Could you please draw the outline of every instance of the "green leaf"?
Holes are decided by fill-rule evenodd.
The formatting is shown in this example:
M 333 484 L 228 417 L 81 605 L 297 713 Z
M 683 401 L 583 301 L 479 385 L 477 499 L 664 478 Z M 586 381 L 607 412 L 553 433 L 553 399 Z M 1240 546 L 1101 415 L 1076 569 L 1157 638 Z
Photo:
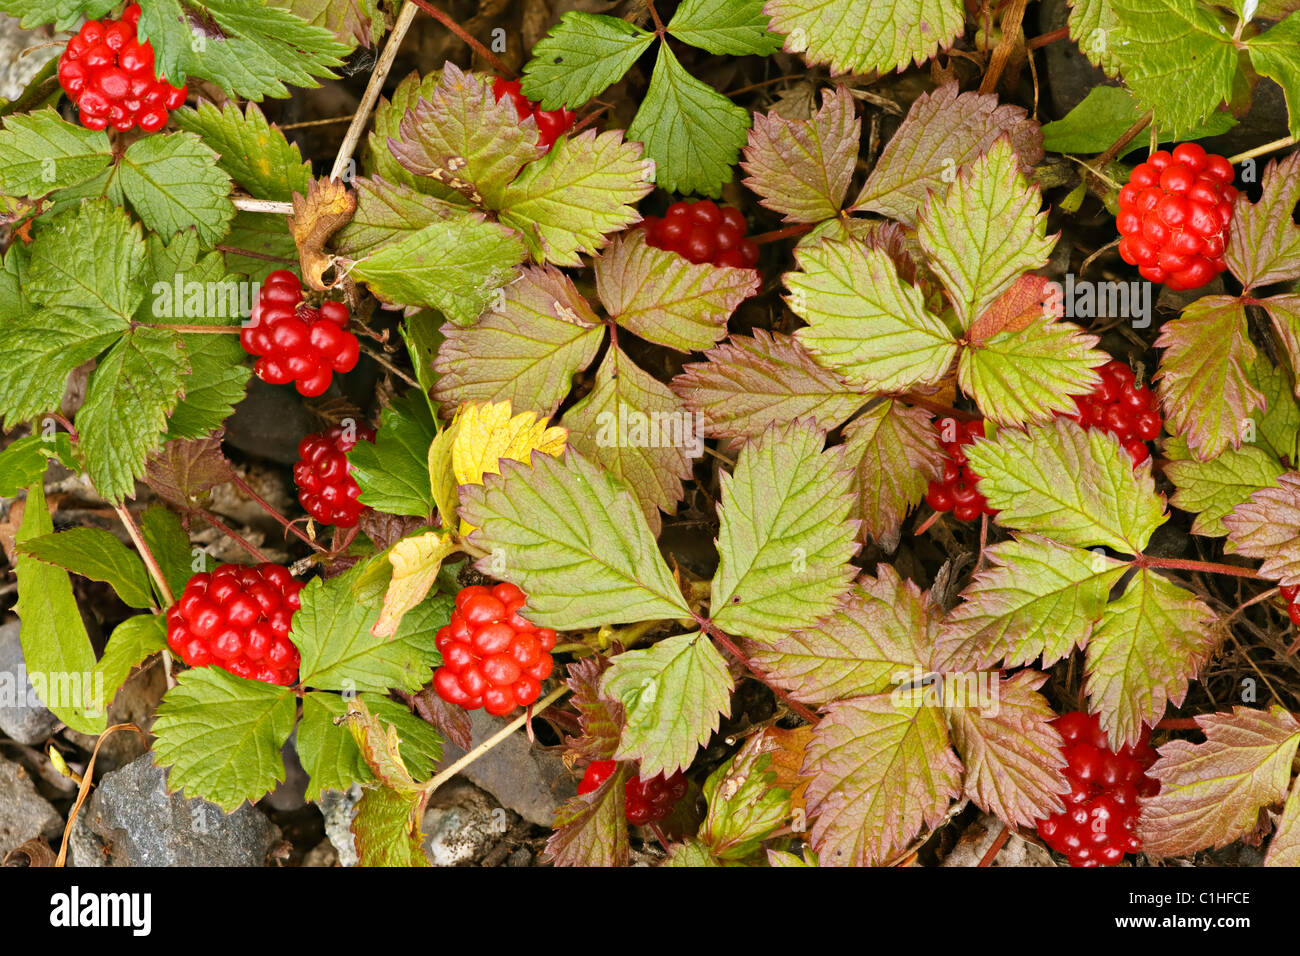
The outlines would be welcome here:
M 1154 109 L 1158 126 L 1180 131 L 1193 129 L 1232 97 L 1233 83 L 1238 71 L 1237 55 L 1230 34 L 1208 8 L 1186 0 L 1110 0 L 1119 27 L 1109 43 L 1120 63 L 1124 79 L 1144 109 Z
M 1100 552 L 1067 547 L 1034 535 L 1027 535 L 993 545 L 986 551 L 989 566 L 975 573 L 960 602 L 943 623 L 936 643 L 936 657 L 944 668 L 962 670 L 1027 664 L 1041 657 L 1044 668 L 1069 655 L 1075 648 L 1084 646 L 1102 616 L 1111 590 L 1129 566 Z
M 181 129 L 199 136 L 206 145 L 219 154 L 218 167 L 254 198 L 287 202 L 295 191 L 305 195 L 311 178 L 311 165 L 303 160 L 298 146 L 289 142 L 279 128 L 271 125 L 255 103 L 248 102 L 242 112 L 236 103 L 228 102 L 221 109 L 202 99 L 196 109 L 184 108 L 173 113 L 172 118 Z
M 334 238 L 340 253 L 353 258 L 364 258 L 384 246 L 405 238 L 432 223 L 457 220 L 465 215 L 464 207 L 420 192 L 405 183 L 391 183 L 379 177 L 370 178 L 358 177 L 352 184 L 356 191 L 357 208 L 348 224 Z
M 624 140 L 621 132 L 588 130 L 573 137 L 561 137 L 544 157 L 530 164 L 502 193 L 501 222 L 520 231 L 535 260 L 563 266 L 580 266 L 579 252 L 594 255 L 609 242 L 609 237 L 641 219 L 633 204 L 653 189 L 652 162 L 643 158 L 640 144 Z
M 764 0 L 685 0 L 678 7 L 667 27 L 669 33 L 683 42 L 715 54 L 740 56 L 747 55 L 767 56 L 782 48 L 784 37 L 768 31 L 769 18 L 764 12 Z
M 1174 435 L 1164 445 L 1164 455 L 1168 460 L 1164 469 L 1165 474 L 1177 489 L 1169 502 L 1174 506 L 1195 515 L 1192 527 L 1193 534 L 1221 537 L 1229 533 L 1220 520 L 1249 499 L 1252 494 L 1264 488 L 1277 486 L 1277 478 L 1285 471 L 1276 459 L 1258 447 L 1246 444 L 1240 449 L 1227 449 L 1217 457 L 1204 462 L 1200 461 L 1190 452 L 1184 439 Z
M 120 338 L 125 327 L 117 318 L 75 309 L 42 310 L 4 323 L 6 351 L 4 363 L 0 363 L 0 414 L 9 428 L 60 407 L 68 379 L 74 369 L 98 355 Z
M 1146 113 L 1130 92 L 1123 87 L 1098 86 L 1092 88 L 1086 97 L 1063 118 L 1043 125 L 1042 130 L 1044 149 L 1053 152 L 1071 154 L 1102 153 Z M 1238 123 L 1229 112 L 1215 112 L 1203 123 L 1179 137 L 1168 127 L 1161 128 L 1158 138 L 1165 142 L 1172 140 L 1187 141 L 1222 135 Z M 1139 149 L 1147 148 L 1147 140 L 1137 137 L 1118 154 L 1121 158 Z M 1109 0 L 1088 0 L 1098 5 L 1103 5 Z
M 426 867 L 430 865 L 423 849 L 423 836 L 418 827 L 412 830 L 411 817 L 428 799 L 419 792 L 400 792 L 383 787 L 367 788 L 358 804 L 352 826 L 358 850 L 359 865 L 369 867 Z
M 565 13 L 548 34 L 534 45 L 531 58 L 524 67 L 522 90 L 525 96 L 541 103 L 542 109 L 578 108 L 619 80 L 649 47 L 655 36 L 618 17 L 571 10 Z
M 144 291 L 137 279 L 144 261 L 145 249 L 139 225 L 133 224 L 122 208 L 107 200 L 97 199 L 86 201 L 57 215 L 38 232 L 32 245 L 26 292 L 31 300 L 52 309 L 84 309 L 98 314 L 94 319 L 98 330 L 105 331 L 110 327 L 124 331 L 144 296 Z
M 233 97 L 260 100 L 266 97 L 288 97 L 287 86 L 318 88 L 317 77 L 335 78 L 334 68 L 341 66 L 350 46 L 339 42 L 328 30 L 307 24 L 304 20 L 282 8 L 250 0 L 207 0 L 199 11 L 187 11 L 180 0 L 143 0 L 138 28 L 140 40 L 150 40 L 155 52 L 156 71 L 177 86 L 191 75 L 209 79 Z
M 723 658 L 708 638 L 696 632 L 662 640 L 649 649 L 626 651 L 615 658 L 602 680 L 601 695 L 621 701 L 627 715 L 616 757 L 622 760 L 639 760 L 642 779 L 687 769 L 698 750 L 718 728 L 720 717 L 730 716 L 733 682 Z
M 88 19 L 101 17 L 111 11 L 115 4 L 114 0 L 4 0 L 1 9 L 12 16 L 21 18 L 21 26 L 26 29 L 53 23 L 58 30 L 66 30 L 75 25 L 83 16 Z
M 57 459 L 71 470 L 75 470 L 75 460 L 72 454 L 70 436 L 65 432 L 42 432 L 14 440 L 0 452 L 0 498 L 15 498 L 26 488 L 42 478 L 51 459 Z
M 766 733 L 761 732 L 749 739 L 733 757 L 710 774 L 702 789 L 708 808 L 701 832 L 701 838 L 717 858 L 725 860 L 743 860 L 755 854 L 764 840 L 781 826 L 790 816 L 790 791 L 776 785 L 778 776 L 771 767 L 773 751 L 779 746 Z
M 413 71 L 398 84 L 390 100 L 381 96 L 374 111 L 373 128 L 367 139 L 361 165 L 374 177 L 381 177 L 391 184 L 406 185 L 421 193 L 463 206 L 466 201 L 462 195 L 439 182 L 426 176 L 417 176 L 404 167 L 389 149 L 389 140 L 399 135 L 401 122 L 406 113 L 414 108 L 419 99 L 432 100 L 441 82 L 441 71 L 433 70 L 422 76 Z
M 1218 641 L 1210 626 L 1216 615 L 1194 594 L 1146 568 L 1139 568 L 1118 600 L 1109 605 L 1091 637 L 1086 650 L 1087 688 L 1091 710 L 1100 715 L 1100 722 L 1114 748 L 1139 740 L 1144 724 L 1152 726 L 1164 715 L 1167 705 L 1181 705 L 1189 684 Z
M 102 676 L 107 701 L 111 701 L 133 670 L 153 654 L 166 650 L 166 620 L 163 614 L 143 614 L 128 618 L 115 628 L 105 648 L 103 655 L 95 666 L 95 673 Z
M 47 108 L 32 113 L 7 116 L 0 135 L 0 193 L 14 197 L 40 197 L 59 189 L 80 184 L 102 173 L 112 163 L 112 154 L 107 135 L 102 131 L 92 131 L 64 121 L 54 110 Z
M 141 559 L 109 532 L 94 528 L 72 528 L 65 531 L 33 538 L 20 547 L 20 552 L 41 561 L 110 585 L 124 603 L 133 608 L 145 609 L 154 607 L 147 571 Z
M 101 734 L 106 726 L 107 701 L 95 697 L 91 679 L 96 660 L 66 571 L 40 563 L 34 558 L 19 555 L 13 560 L 19 595 L 14 610 L 21 622 L 19 637 L 29 678 L 45 706 L 73 730 L 93 735 Z M 53 523 L 46 504 L 42 481 L 38 480 L 29 488 L 21 523 L 14 540 L 20 546 L 53 532 Z
M 113 347 L 101 361 L 87 390 L 86 398 L 75 419 L 88 474 L 100 496 L 117 502 L 134 493 L 134 480 L 143 475 L 146 456 L 161 446 L 169 413 L 175 408 L 189 365 L 178 334 L 166 330 L 138 327 Z
M 691 838 L 681 842 L 672 844 L 671 850 L 668 856 L 659 866 L 663 868 L 709 868 L 722 866 L 712 854 L 707 847 L 696 838 Z
M 625 814 L 625 787 L 627 783 L 627 765 L 621 763 L 614 774 L 592 792 L 572 797 L 556 811 L 552 834 L 546 843 L 546 852 L 556 866 L 628 866 L 630 852 Z
M 1068 24 L 1070 38 L 1074 40 L 1083 54 L 1095 65 L 1103 69 L 1107 76 L 1116 77 L 1119 70 L 1119 59 L 1111 48 L 1111 43 L 1119 25 L 1110 0 L 1071 0 Z M 1107 147 L 1103 146 L 1096 150 L 1084 150 L 1088 152 L 1099 152 Z M 1097 89 L 1117 89 L 1110 87 L 1093 87 Z M 1118 134 L 1105 145 L 1119 138 Z
M 849 519 L 851 474 L 840 446 L 823 451 L 826 434 L 797 421 L 782 428 L 773 426 L 764 436 L 742 448 L 733 474 L 721 476 L 720 527 L 718 537 L 719 565 L 712 584 L 711 612 L 714 623 L 726 632 L 760 641 L 772 641 L 797 628 L 808 627 L 832 611 L 849 587 L 856 570 L 849 562 L 858 549 L 854 540 L 858 522 Z
M 1083 429 L 1069 419 L 1059 418 L 1049 425 L 1030 427 L 1027 431 L 1001 430 L 994 441 L 977 440 L 966 449 L 972 470 L 981 477 L 977 487 L 1000 513 L 997 520 L 1004 527 L 1041 534 L 1061 543 L 1085 548 L 1100 544 L 1130 555 L 1139 553 L 1165 518 L 1163 499 L 1155 493 L 1149 462 L 1134 469 L 1132 461 L 1111 433 Z
M 163 698 L 153 725 L 155 763 L 169 768 L 168 787 L 215 803 L 229 814 L 246 801 L 255 802 L 286 778 L 281 749 L 291 733 L 296 715 L 295 696 L 289 688 L 243 679 L 215 666 L 187 670 Z
M 185 354 L 189 361 L 190 371 L 182 383 L 184 394 L 169 418 L 167 438 L 172 439 L 198 438 L 210 434 L 222 426 L 244 397 L 252 372 L 236 336 L 215 334 L 182 334 Z
M 1275 458 L 1300 463 L 1300 405 L 1293 391 L 1289 375 L 1284 367 L 1275 367 L 1267 357 L 1260 355 L 1249 370 L 1251 383 L 1265 396 L 1265 409 L 1258 422 L 1255 442 Z M 1300 301 L 1296 301 L 1296 315 L 1300 319 Z M 1274 297 L 1268 302 L 1275 302 L 1279 297 Z M 1300 332 L 1300 320 L 1296 329 Z M 1300 355 L 1300 350 L 1292 354 Z
M 903 391 L 913 387 L 939 383 L 959 348 L 945 324 L 926 309 L 921 291 L 901 280 L 887 253 L 851 238 L 842 240 L 824 240 L 816 246 L 795 249 L 798 271 L 785 274 L 789 307 L 809 324 L 795 333 L 795 339 L 812 353 L 820 364 L 840 374 L 850 386 L 866 391 Z
M 965 330 L 1022 274 L 1046 264 L 1056 241 L 1045 236 L 1046 214 L 1039 211 L 1042 195 L 1019 172 L 1019 160 L 1008 138 L 1000 138 L 972 165 L 961 170 L 941 202 L 933 193 L 921 209 L 917 238 L 931 259 L 930 263 L 952 296 L 957 314 Z
M 921 409 L 909 407 L 894 399 L 886 399 L 849 422 L 844 429 L 846 462 L 853 467 L 853 506 L 849 516 L 861 522 L 863 532 L 880 541 L 896 534 L 907 511 L 923 498 L 930 482 L 941 477 L 944 457 L 930 414 Z
M 502 289 L 502 298 L 473 325 L 463 329 L 448 326 L 432 368 L 439 374 L 434 389 L 435 399 L 452 407 L 464 402 L 510 402 L 515 410 L 532 410 L 549 417 L 572 389 L 572 377 L 591 363 L 604 338 L 604 327 L 571 280 L 554 266 L 526 266 L 517 280 Z
M 772 0 L 763 8 L 772 17 L 771 28 L 787 35 L 785 45 L 787 52 L 802 53 L 810 65 L 829 64 L 834 73 L 884 73 L 905 68 L 913 62 L 918 66 L 958 38 L 964 26 L 964 10 L 959 0 L 904 0 L 894 3 L 882 3 L 877 0 Z
M 225 235 L 236 211 L 230 198 L 231 180 L 217 165 L 218 155 L 195 136 L 187 132 L 169 135 L 143 137 L 128 147 L 118 167 L 121 186 L 144 225 L 152 231 L 166 235 L 194 227 L 205 246 L 212 246 Z
M 630 138 L 644 142 L 646 153 L 655 163 L 655 182 L 669 192 L 696 193 L 717 197 L 723 184 L 732 178 L 732 167 L 745 143 L 751 114 L 685 71 L 667 44 L 662 43 L 647 93 L 628 132 Z
M 427 402 L 418 389 L 413 389 L 396 399 L 384 412 L 375 443 L 358 442 L 348 455 L 353 477 L 361 488 L 361 502 L 385 513 L 426 517 L 432 514 L 433 507 L 428 466 L 428 449 L 438 432 Z
M 462 486 L 461 519 L 476 527 L 469 540 L 487 552 L 504 549 L 505 571 L 498 576 L 518 585 L 529 595 L 529 618 L 537 624 L 563 630 L 657 619 L 690 617 L 690 610 L 664 561 L 637 502 L 621 483 L 571 449 L 560 460 L 537 452 L 529 463 L 501 460 L 501 475 L 485 475 L 485 485 Z M 490 554 L 482 567 L 492 567 Z
M 1291 137 L 1300 136 L 1300 17 L 1293 14 L 1261 34 L 1250 39 L 1247 46 L 1251 63 L 1256 73 L 1274 80 L 1283 88 L 1289 115 L 1289 130 Z
M 1246 289 L 1300 277 L 1300 226 L 1292 220 L 1292 212 L 1300 201 L 1300 153 L 1293 153 L 1279 162 L 1271 161 L 1264 171 L 1261 183 L 1262 196 L 1259 202 L 1251 203 L 1246 199 L 1238 199 L 1231 222 L 1224 259 Z
M 179 517 L 160 503 L 155 503 L 145 510 L 140 519 L 141 531 L 146 543 L 159 565 L 174 596 L 180 596 L 192 575 L 201 571 L 211 571 L 217 562 L 200 549 L 192 545 L 188 536 L 182 528 Z
M 356 263 L 351 276 L 367 284 L 375 295 L 391 305 L 432 306 L 458 325 L 468 325 L 486 308 L 497 290 L 508 283 L 526 254 L 521 238 L 500 224 L 488 221 L 476 214 L 467 214 L 458 219 L 434 223 L 382 248 Z
M 232 253 L 224 254 L 228 272 L 246 274 L 251 280 L 262 281 L 273 271 L 284 267 L 285 261 L 296 262 L 298 258 L 297 248 L 287 226 L 285 217 L 238 210 L 223 244 L 231 247 L 273 258 L 268 260 Z

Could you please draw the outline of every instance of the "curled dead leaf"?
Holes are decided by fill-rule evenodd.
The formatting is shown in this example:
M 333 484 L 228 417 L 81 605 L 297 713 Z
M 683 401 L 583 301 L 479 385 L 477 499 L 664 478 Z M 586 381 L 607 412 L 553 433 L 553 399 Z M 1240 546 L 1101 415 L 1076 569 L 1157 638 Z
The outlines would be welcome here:
M 293 214 L 288 217 L 288 226 L 298 249 L 301 269 L 305 282 L 314 291 L 324 291 L 329 288 L 321 277 L 333 266 L 333 258 L 323 247 L 333 234 L 350 220 L 357 207 L 356 194 L 339 180 L 317 179 L 310 182 L 306 197 L 296 192 L 293 196 Z

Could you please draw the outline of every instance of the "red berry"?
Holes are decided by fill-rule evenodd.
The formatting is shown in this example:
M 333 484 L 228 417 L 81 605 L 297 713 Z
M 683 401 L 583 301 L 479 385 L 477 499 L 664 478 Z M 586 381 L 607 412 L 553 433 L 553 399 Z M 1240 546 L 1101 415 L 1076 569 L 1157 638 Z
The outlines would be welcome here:
M 1067 809 L 1037 822 L 1038 833 L 1048 846 L 1068 857 L 1072 866 L 1116 865 L 1126 854 L 1140 851 L 1141 843 L 1135 832 L 1141 811 L 1139 799 L 1159 793 L 1159 781 L 1144 775 L 1157 756 L 1149 744 L 1149 730 L 1145 729 L 1138 743 L 1113 752 L 1096 715 L 1076 712 L 1062 715 L 1052 722 L 1064 741 L 1061 757 L 1070 791 L 1061 795 Z
M 989 507 L 987 501 L 977 488 L 979 477 L 970 468 L 962 446 L 984 436 L 984 422 L 978 419 L 959 424 L 955 418 L 936 419 L 935 424 L 947 455 L 941 479 L 930 482 L 925 501 L 936 511 L 943 512 L 951 511 L 959 521 L 974 521 L 984 514 L 994 516 L 998 511 Z
M 245 678 L 289 687 L 297 680 L 300 654 L 290 639 L 292 614 L 300 608 L 299 594 L 304 582 L 294 581 L 285 567 L 271 564 L 252 566 L 222 564 L 212 572 L 193 575 L 177 602 L 166 610 L 167 644 L 189 667 L 216 665 Z
M 692 202 L 678 201 L 671 204 L 662 219 L 648 217 L 643 222 L 648 246 L 677 253 L 695 264 L 708 263 L 718 267 L 753 269 L 757 267 L 759 252 L 756 244 L 745 237 L 746 223 L 743 213 L 734 207 L 720 207 L 710 199 Z
M 90 129 L 103 129 L 109 125 L 123 132 L 137 126 L 146 132 L 155 132 L 166 124 L 169 111 L 183 105 L 187 87 L 175 87 L 154 73 L 154 52 L 149 42 L 137 40 L 136 30 L 141 8 L 133 4 L 127 7 L 121 21 L 88 21 L 68 43 L 59 60 L 57 73 L 62 87 L 78 107 L 82 125 Z
M 361 440 L 372 442 L 376 439 L 374 429 L 363 423 L 347 426 L 335 425 L 324 433 L 305 436 L 298 446 L 299 461 L 294 465 L 293 473 L 302 507 L 319 523 L 345 528 L 354 527 L 366 506 L 359 502 L 360 488 L 351 476 L 346 454 Z
M 689 786 L 683 774 L 679 771 L 666 778 L 662 774 L 643 782 L 634 775 L 625 782 L 625 814 L 627 821 L 635 825 L 645 825 L 662 819 L 669 815 L 677 802 L 687 793 Z M 617 761 L 603 761 L 594 761 L 589 764 L 582 780 L 578 786 L 578 794 L 585 794 L 596 790 L 615 773 Z
M 550 110 L 541 110 L 538 103 L 529 100 L 522 94 L 521 81 L 496 78 L 493 85 L 493 94 L 497 101 L 508 95 L 514 104 L 520 123 L 532 116 L 537 126 L 540 145 L 548 150 L 553 146 L 559 136 L 571 129 L 576 120 L 576 114 L 568 109 Z
M 1171 154 L 1160 150 L 1134 169 L 1127 184 L 1120 190 L 1116 227 L 1121 236 L 1119 250 L 1122 258 L 1149 280 L 1163 283 L 1173 290 L 1189 290 L 1202 287 L 1227 267 L 1223 255 L 1236 189 L 1231 185 L 1234 177 L 1232 166 L 1221 156 L 1209 155 L 1196 143 L 1182 143 Z
M 310 396 L 322 395 L 329 387 L 333 374 L 351 371 L 359 360 L 359 344 L 355 336 L 346 330 L 348 311 L 342 303 L 324 302 L 318 310 L 304 305 L 302 285 L 296 275 L 286 270 L 276 270 L 264 280 L 250 318 L 243 326 L 240 336 L 241 345 L 248 354 L 259 357 L 253 368 L 257 375 L 269 384 L 280 385 L 294 381 L 300 394 Z
M 1300 598 L 1297 597 L 1300 592 L 1300 587 L 1283 585 L 1279 588 L 1281 596 L 1287 604 L 1287 611 L 1290 619 L 1294 626 L 1300 629 Z
M 520 706 L 530 706 L 540 695 L 541 685 L 553 668 L 552 650 L 556 640 L 555 630 L 538 627 L 516 613 L 524 607 L 524 593 L 513 584 L 501 583 L 491 588 L 470 585 L 460 591 L 449 623 L 438 631 L 435 642 L 444 659 L 434 676 L 434 688 L 444 700 L 467 709 L 484 708 L 489 713 L 502 717 Z
M 1164 425 L 1155 396 L 1147 386 L 1136 386 L 1136 376 L 1125 361 L 1113 360 L 1097 369 L 1102 383 L 1087 395 L 1075 396 L 1076 414 L 1064 416 L 1075 420 L 1086 429 L 1097 428 L 1110 432 L 1119 440 L 1133 461 L 1134 468 L 1150 456 L 1145 442 L 1156 439 Z

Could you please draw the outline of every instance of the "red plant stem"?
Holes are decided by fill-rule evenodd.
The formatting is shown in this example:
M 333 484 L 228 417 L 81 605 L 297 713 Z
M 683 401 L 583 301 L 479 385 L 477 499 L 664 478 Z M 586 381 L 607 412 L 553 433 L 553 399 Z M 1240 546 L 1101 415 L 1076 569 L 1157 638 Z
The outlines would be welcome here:
M 1069 37 L 1069 27 L 1066 26 L 1029 39 L 1026 43 L 1026 48 L 1032 51 Z
M 295 525 L 278 512 L 273 506 L 257 493 L 231 468 L 231 480 L 238 487 L 270 516 L 283 526 L 287 531 L 291 532 L 309 546 L 318 551 L 326 551 L 322 545 L 314 541 Z
M 1200 730 L 1201 728 L 1193 718 L 1164 718 L 1157 723 L 1155 729 L 1168 730 Z
M 662 40 L 666 34 L 666 28 L 659 15 L 655 6 L 654 0 L 647 0 L 647 6 L 655 25 L 655 31 L 657 36 Z
M 193 512 L 214 528 L 236 542 L 256 560 L 260 563 L 272 563 L 266 555 L 232 529 L 227 526 L 214 515 L 200 508 Z
M 1011 834 L 1010 828 L 1002 824 L 1000 832 L 983 856 L 977 865 L 978 868 L 985 868 L 990 866 L 997 855 L 1007 842 Z
M 471 35 L 446 13 L 440 10 L 424 0 L 412 0 L 414 4 L 427 13 L 458 37 L 492 65 L 504 78 L 514 78 L 515 72 L 496 56 L 478 40 Z
M 670 852 L 670 842 L 660 828 L 658 824 L 653 822 L 648 824 L 649 828 L 666 853 Z
M 1134 557 L 1133 565 L 1139 567 L 1161 568 L 1173 570 L 1199 571 L 1207 573 L 1217 573 L 1246 578 L 1259 579 L 1261 575 L 1255 570 L 1227 564 L 1183 559 L 1154 557 L 1140 554 Z
M 761 672 L 757 670 L 735 643 L 709 620 L 696 618 L 702 630 L 720 644 L 730 653 L 758 680 L 764 684 L 795 713 L 810 724 L 816 725 L 820 718 L 804 705 L 792 699 L 781 689 L 772 685 Z
M 913 532 L 914 536 L 918 537 L 928 531 L 942 516 L 943 512 L 934 511 L 923 523 L 915 528 Z
M 804 235 L 812 230 L 813 224 L 797 224 L 753 237 L 753 241 L 759 245 L 765 244 L 787 238 Z
M 1105 151 L 1094 159 L 1091 165 L 1097 168 L 1103 167 L 1118 156 L 1125 147 L 1152 122 L 1154 114 L 1149 110 L 1145 115 L 1140 118 Z

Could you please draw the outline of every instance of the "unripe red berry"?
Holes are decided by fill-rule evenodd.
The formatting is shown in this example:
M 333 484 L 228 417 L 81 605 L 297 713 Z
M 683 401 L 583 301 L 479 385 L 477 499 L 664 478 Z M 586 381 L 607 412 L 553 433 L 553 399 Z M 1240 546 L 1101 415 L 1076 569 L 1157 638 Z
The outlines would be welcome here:
M 344 528 L 354 527 L 366 506 L 359 501 L 360 488 L 351 474 L 346 455 L 359 441 L 374 442 L 375 430 L 363 423 L 353 423 L 348 426 L 335 425 L 322 434 L 314 434 L 304 437 L 298 446 L 299 460 L 294 466 L 293 473 L 302 507 L 319 523 Z
M 658 821 L 668 816 L 677 802 L 686 795 L 689 786 L 683 774 L 679 771 L 665 778 L 662 774 L 645 781 L 633 776 L 625 782 L 625 816 L 628 822 L 637 825 L 644 825 Z M 578 794 L 586 794 L 597 789 L 615 773 L 617 761 L 594 761 L 589 764 L 582 780 L 578 786 Z
M 496 78 L 493 85 L 493 94 L 498 101 L 504 96 L 509 96 L 521 123 L 531 116 L 536 121 L 540 145 L 548 150 L 553 146 L 559 136 L 571 129 L 576 120 L 576 114 L 568 109 L 550 110 L 540 110 L 540 104 L 527 99 L 522 93 L 520 81 Z
M 984 434 L 984 423 L 980 418 L 962 423 L 951 417 L 934 420 L 947 456 L 941 477 L 931 482 L 925 498 L 929 506 L 937 512 L 952 512 L 960 521 L 973 521 L 985 514 L 993 517 L 998 511 L 989 507 L 987 501 L 977 488 L 979 476 L 972 471 L 962 448 Z

